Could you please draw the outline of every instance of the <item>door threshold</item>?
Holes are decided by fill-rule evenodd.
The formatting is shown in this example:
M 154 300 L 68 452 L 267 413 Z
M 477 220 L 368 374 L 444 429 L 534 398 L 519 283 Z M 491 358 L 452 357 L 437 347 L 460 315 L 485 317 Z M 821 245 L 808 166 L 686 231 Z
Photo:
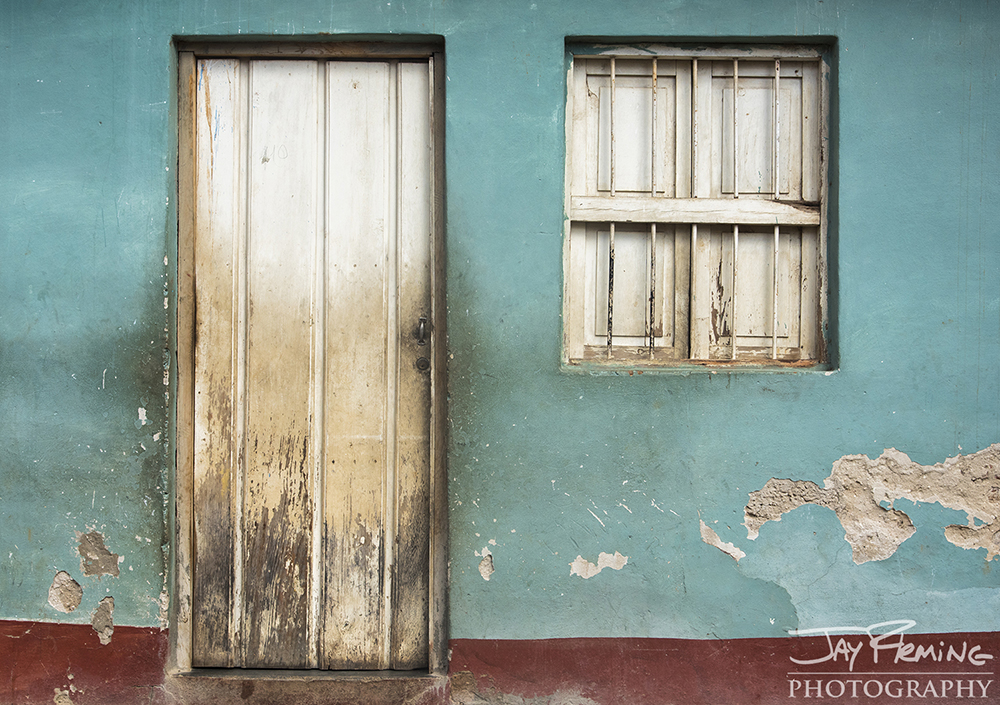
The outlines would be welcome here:
M 245 705 L 283 703 L 299 703 L 303 705 L 342 705 L 362 703 L 366 705 L 402 705 L 406 703 L 419 703 L 423 705 L 447 705 L 449 701 L 449 683 L 447 675 L 433 675 L 425 671 L 342 671 L 204 668 L 168 675 L 163 685 L 168 702 L 187 703 L 209 703 L 213 705 Z
M 243 680 L 289 680 L 302 681 L 325 680 L 375 681 L 404 679 L 408 680 L 421 679 L 435 680 L 444 676 L 431 674 L 428 670 L 424 669 L 402 671 L 398 670 L 343 670 L 339 671 L 314 669 L 255 669 L 233 668 L 193 668 L 189 671 L 176 673 L 176 677 L 189 678 L 205 678 Z

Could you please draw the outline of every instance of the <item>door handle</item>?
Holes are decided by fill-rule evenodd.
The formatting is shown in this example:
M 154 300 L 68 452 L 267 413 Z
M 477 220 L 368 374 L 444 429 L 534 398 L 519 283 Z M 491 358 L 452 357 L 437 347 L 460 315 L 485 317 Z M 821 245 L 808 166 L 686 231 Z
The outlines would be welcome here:
M 418 321 L 416 332 L 417 344 L 422 346 L 427 344 L 427 319 L 425 316 L 421 316 Z

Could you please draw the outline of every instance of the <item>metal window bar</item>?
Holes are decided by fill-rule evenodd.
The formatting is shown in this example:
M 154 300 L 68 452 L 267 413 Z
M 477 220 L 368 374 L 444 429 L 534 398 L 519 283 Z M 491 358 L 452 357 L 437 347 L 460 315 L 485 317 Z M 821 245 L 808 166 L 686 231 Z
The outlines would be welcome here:
M 652 359 L 654 355 L 655 339 L 655 302 L 656 280 L 656 257 L 657 235 L 656 223 L 650 223 L 650 275 L 648 331 L 648 345 L 649 357 Z
M 774 160 L 773 171 L 774 181 L 773 196 L 774 200 L 780 200 L 780 181 L 779 177 L 780 161 L 779 153 L 780 147 L 780 92 L 779 88 L 780 76 L 780 59 L 775 59 L 774 86 L 773 115 L 773 146 Z
M 608 282 L 608 301 L 607 324 L 607 356 L 610 360 L 612 356 L 613 322 L 614 284 L 615 252 L 615 222 L 610 223 L 609 240 L 609 259 Z
M 778 225 L 774 225 L 772 267 L 772 333 L 771 360 L 777 360 L 777 335 L 778 318 L 777 314 L 778 306 L 778 259 L 779 239 L 780 229 Z
M 738 104 L 738 67 L 739 63 L 738 59 L 733 59 L 733 107 L 734 111 L 733 132 L 733 198 L 739 198 L 739 184 L 738 180 L 739 172 L 739 160 L 738 156 L 739 152 L 738 146 L 739 120 L 738 115 L 739 111 Z
M 733 224 L 733 231 L 732 281 L 731 303 L 730 310 L 731 326 L 730 324 L 731 342 L 731 360 L 737 359 L 737 294 L 738 268 L 739 228 L 737 224 Z

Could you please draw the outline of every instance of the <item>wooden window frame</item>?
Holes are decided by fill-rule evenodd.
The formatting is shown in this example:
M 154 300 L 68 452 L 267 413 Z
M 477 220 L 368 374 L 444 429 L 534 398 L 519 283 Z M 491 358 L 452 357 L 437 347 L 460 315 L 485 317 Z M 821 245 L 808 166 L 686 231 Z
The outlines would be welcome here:
M 314 41 L 222 38 L 211 40 L 174 39 L 178 74 L 176 110 L 178 137 L 177 192 L 178 202 L 176 358 L 176 442 L 171 519 L 172 545 L 170 591 L 168 677 L 203 676 L 237 684 L 233 701 L 238 701 L 240 679 L 262 678 L 301 682 L 304 676 L 319 683 L 342 679 L 356 685 L 359 678 L 381 692 L 414 692 L 411 686 L 391 684 L 430 676 L 430 684 L 437 688 L 447 671 L 447 580 L 448 546 L 446 444 L 446 332 L 444 278 L 444 103 L 445 81 L 443 38 L 421 36 L 395 37 L 388 41 L 348 38 L 333 42 L 328 36 Z M 193 543 L 194 393 L 195 312 L 194 307 L 195 157 L 194 110 L 196 60 L 207 58 L 276 58 L 381 60 L 410 59 L 430 60 L 433 67 L 432 121 L 434 142 L 432 172 L 432 299 L 431 324 L 436 342 L 431 345 L 430 532 L 428 669 L 413 671 L 353 671 L 209 669 L 192 668 L 191 616 Z M 167 686 L 185 691 L 182 679 Z
M 719 367 L 734 370 L 831 369 L 826 334 L 828 326 L 828 249 L 830 70 L 829 45 L 703 44 L 699 45 L 567 43 L 565 215 L 562 364 L 563 370 L 616 373 L 622 370 L 685 371 Z M 800 169 L 798 186 L 816 194 L 810 202 L 787 190 L 780 165 L 779 132 L 790 118 L 771 119 L 774 137 L 770 175 L 780 195 L 742 194 L 731 186 L 738 180 L 739 159 L 728 158 L 730 175 L 699 144 L 715 139 L 717 151 L 728 137 L 732 153 L 738 153 L 732 131 L 705 139 L 714 117 L 712 105 L 699 104 L 698 59 L 713 61 L 712 67 L 730 60 L 738 82 L 739 61 L 774 65 L 772 96 L 785 73 L 780 64 L 810 66 L 814 76 L 819 122 L 817 131 L 804 133 L 799 115 L 799 158 L 807 151 L 818 164 L 816 172 Z M 774 296 L 765 344 L 751 347 L 747 332 L 729 336 L 728 351 L 722 351 L 717 336 L 710 345 L 703 283 L 708 280 L 705 235 L 729 238 L 730 284 L 735 293 L 736 257 L 740 228 L 773 241 L 772 275 Z M 644 142 L 653 154 L 644 168 L 643 195 L 632 185 L 617 191 L 614 163 L 625 139 L 612 137 L 609 146 L 594 147 L 594 136 L 580 138 L 585 131 L 614 134 L 619 108 L 604 108 L 608 97 L 596 98 L 590 83 L 590 70 L 581 61 L 607 64 L 609 103 L 614 106 L 616 63 L 627 68 L 619 79 L 630 80 L 628 72 L 646 61 L 644 91 L 654 88 L 643 109 L 652 108 L 652 136 Z M 645 317 L 644 332 L 607 333 L 622 272 L 634 271 L 646 267 L 647 293 Z M 615 230 L 632 233 L 646 231 L 646 255 L 621 267 L 615 259 Z M 665 118 L 674 121 L 667 134 L 686 133 L 657 143 L 664 108 L 656 103 L 661 91 L 656 79 L 679 75 L 686 65 L 686 88 L 679 77 Z M 798 263 L 789 265 L 801 284 L 797 295 L 779 282 L 779 248 L 785 256 L 789 243 L 796 243 Z M 785 311 L 786 300 L 799 305 L 794 347 L 782 347 L 778 311 Z M 718 166 L 730 194 L 715 194 L 723 185 L 703 183 Z M 592 263 L 594 242 L 599 240 L 610 250 Z M 591 279 L 596 275 L 608 292 L 603 303 Z M 676 153 L 665 159 L 661 154 L 670 140 L 675 139 Z M 608 259 L 617 263 L 609 279 Z M 599 118 L 589 103 L 599 101 Z M 698 250 L 698 226 L 702 226 L 702 243 Z M 596 118 L 599 127 L 582 123 Z M 626 279 L 625 286 L 640 286 Z

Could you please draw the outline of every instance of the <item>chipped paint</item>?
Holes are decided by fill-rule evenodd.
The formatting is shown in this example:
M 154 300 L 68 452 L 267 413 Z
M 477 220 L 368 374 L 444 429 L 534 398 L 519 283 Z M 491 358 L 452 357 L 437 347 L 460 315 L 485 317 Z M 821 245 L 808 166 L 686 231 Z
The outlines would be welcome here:
M 111 553 L 105 545 L 104 536 L 99 532 L 93 530 L 85 534 L 77 533 L 77 539 L 79 543 L 78 551 L 81 557 L 81 569 L 86 576 L 99 576 L 106 574 L 115 577 L 119 577 L 119 564 L 122 558 L 117 554 Z
M 81 602 L 83 591 L 81 586 L 65 571 L 58 571 L 55 576 L 48 592 L 48 603 L 59 612 L 69 613 L 75 610 Z
M 780 521 L 782 515 L 806 503 L 833 509 L 843 527 L 856 564 L 887 558 L 916 531 L 910 517 L 891 505 L 896 499 L 904 499 L 917 503 L 937 503 L 946 508 L 966 512 L 968 525 L 950 525 L 944 529 L 945 538 L 954 545 L 966 549 L 985 548 L 987 562 L 1000 554 L 1000 544 L 995 536 L 1000 529 L 1000 443 L 966 456 L 958 455 L 931 466 L 916 464 L 903 452 L 890 448 L 873 460 L 864 455 L 846 455 L 835 462 L 823 488 L 812 482 L 772 478 L 760 490 L 750 493 L 744 521 L 750 539 L 757 538 L 760 528 L 768 521 Z
M 492 554 L 488 547 L 483 547 L 482 552 L 476 551 L 475 556 L 482 556 L 482 559 L 479 564 L 478 568 L 480 573 L 484 580 L 489 581 L 491 576 L 495 571 L 494 562 Z M 495 541 L 490 542 L 495 546 Z
M 573 562 L 569 564 L 571 568 L 570 575 L 578 575 L 584 579 L 588 579 L 599 573 L 606 568 L 610 568 L 614 570 L 620 570 L 628 563 L 628 556 L 623 556 L 620 552 L 616 551 L 613 555 L 603 552 L 599 554 L 597 565 L 578 555 Z
M 159 624 L 160 630 L 167 630 L 169 623 L 169 595 L 165 587 L 161 592 L 158 599 L 154 600 L 150 598 L 152 602 L 158 606 L 158 612 L 157 617 Z
M 715 547 L 733 558 L 738 562 L 742 558 L 746 556 L 745 552 L 738 548 L 733 543 L 727 542 L 723 542 L 716 532 L 702 520 L 700 520 L 700 533 L 703 542 L 707 544 Z
M 114 598 L 110 596 L 103 598 L 95 609 L 91 617 L 91 624 L 93 628 L 97 633 L 101 644 L 106 645 L 110 643 L 114 629 L 113 619 L 114 605 Z

